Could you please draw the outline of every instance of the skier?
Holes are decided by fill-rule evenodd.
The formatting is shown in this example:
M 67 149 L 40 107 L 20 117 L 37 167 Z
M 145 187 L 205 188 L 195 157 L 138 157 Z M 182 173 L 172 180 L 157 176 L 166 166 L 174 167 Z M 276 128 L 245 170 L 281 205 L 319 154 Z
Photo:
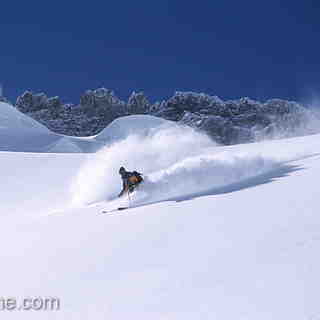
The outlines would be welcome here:
M 136 171 L 131 172 L 127 171 L 126 171 L 124 167 L 121 167 L 119 170 L 119 174 L 121 175 L 122 183 L 123 181 L 123 186 L 122 190 L 118 196 L 119 197 L 121 197 L 124 193 L 129 192 L 127 193 L 132 193 L 137 186 L 143 181 L 142 174 Z

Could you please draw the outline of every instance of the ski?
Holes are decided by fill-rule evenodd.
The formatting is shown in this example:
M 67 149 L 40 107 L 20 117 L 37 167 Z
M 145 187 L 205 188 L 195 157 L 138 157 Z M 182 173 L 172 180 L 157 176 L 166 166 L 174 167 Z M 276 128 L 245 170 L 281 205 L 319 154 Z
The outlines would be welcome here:
M 105 210 L 101 212 L 105 214 L 106 214 L 115 212 L 125 210 L 129 208 L 130 207 L 120 207 L 115 209 L 109 210 Z

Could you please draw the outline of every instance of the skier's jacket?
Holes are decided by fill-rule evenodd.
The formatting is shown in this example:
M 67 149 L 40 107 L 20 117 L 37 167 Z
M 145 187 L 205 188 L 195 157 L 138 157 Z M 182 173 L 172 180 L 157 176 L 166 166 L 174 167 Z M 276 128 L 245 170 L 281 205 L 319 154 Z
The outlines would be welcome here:
M 142 174 L 136 171 L 130 172 L 126 171 L 120 174 L 123 182 L 123 187 L 121 192 L 119 195 L 119 197 L 123 195 L 126 192 L 133 192 L 133 191 L 137 185 L 138 185 L 143 181 Z

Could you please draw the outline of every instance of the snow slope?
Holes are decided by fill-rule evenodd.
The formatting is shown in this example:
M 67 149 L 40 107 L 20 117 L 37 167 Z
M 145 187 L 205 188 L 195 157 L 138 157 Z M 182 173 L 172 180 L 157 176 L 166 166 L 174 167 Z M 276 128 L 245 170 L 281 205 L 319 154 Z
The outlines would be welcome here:
M 47 128 L 31 118 L 20 112 L 12 106 L 6 103 L 0 102 L 0 151 L 31 152 L 74 153 L 93 152 L 101 145 L 92 139 L 69 137 L 53 133 Z
M 318 183 L 320 176 L 320 135 L 220 148 L 206 137 L 189 129 L 164 124 L 120 136 L 95 154 L 58 154 L 0 153 L 0 174 L 4 182 L 0 188 L 0 235 L 2 244 L 0 269 L 2 296 L 13 297 L 58 296 L 61 300 L 61 310 L 57 312 L 14 311 L 5 313 L 5 319 L 270 319 L 320 319 L 320 309 L 318 301 L 320 279 L 318 275 L 320 261 L 317 257 L 320 247 L 320 223 L 318 199 Z M 111 200 L 120 189 L 120 179 L 115 172 L 121 164 L 146 174 L 146 183 L 133 197 L 130 210 L 110 215 L 99 214 L 103 208 L 113 208 L 128 199 Z M 151 120 L 139 118 L 139 122 L 146 126 Z M 123 119 L 125 125 L 129 119 Z

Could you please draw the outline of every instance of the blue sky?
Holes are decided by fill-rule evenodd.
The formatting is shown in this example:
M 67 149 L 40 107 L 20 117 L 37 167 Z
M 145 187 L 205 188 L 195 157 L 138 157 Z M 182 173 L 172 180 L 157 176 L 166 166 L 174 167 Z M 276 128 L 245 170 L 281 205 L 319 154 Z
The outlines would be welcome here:
M 44 91 L 50 96 L 58 95 L 66 102 L 78 103 L 80 95 L 87 89 L 93 89 L 103 86 L 114 90 L 117 95 L 125 100 L 132 91 L 143 91 L 153 101 L 169 97 L 176 91 L 197 91 L 219 96 L 225 99 L 246 96 L 262 100 L 275 97 L 300 100 L 320 88 L 320 1 L 283 1 L 279 0 L 259 1 L 200 0 L 196 1 L 165 0 L 157 1 L 69 1 L 13 1 L 1 3 L 0 50 L 0 80 L 4 85 L 5 95 L 13 100 L 26 89 L 36 92 Z

